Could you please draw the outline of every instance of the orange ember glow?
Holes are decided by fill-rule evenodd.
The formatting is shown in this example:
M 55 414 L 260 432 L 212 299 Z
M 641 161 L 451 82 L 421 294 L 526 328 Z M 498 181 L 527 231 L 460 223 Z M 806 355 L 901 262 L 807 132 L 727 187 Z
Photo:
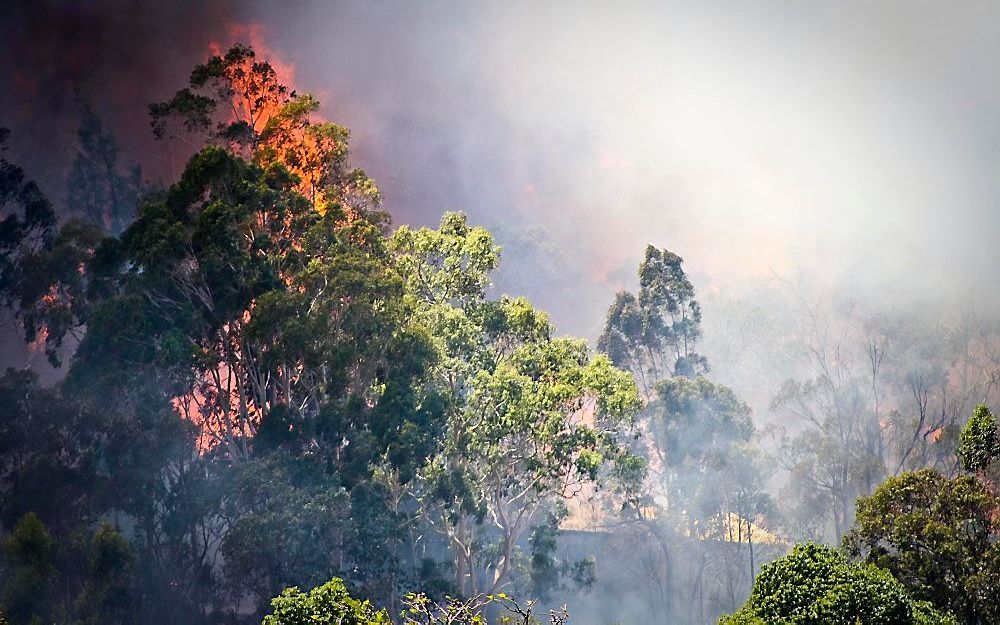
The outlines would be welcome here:
M 251 398 L 248 392 L 249 383 L 242 351 L 236 344 L 225 350 L 226 357 L 203 370 L 191 391 L 183 395 L 173 398 L 171 402 L 175 410 L 181 417 L 194 423 L 200 431 L 195 445 L 201 453 L 223 444 L 232 449 L 239 449 L 254 435 L 260 422 L 262 409 L 260 402 Z M 250 320 L 250 311 L 245 311 L 241 323 L 227 324 L 222 330 L 223 340 L 232 344 L 237 335 L 241 334 L 243 325 Z
M 280 162 L 300 180 L 295 189 L 311 201 L 322 214 L 328 207 L 327 191 L 333 170 L 347 161 L 347 132 L 316 115 L 320 103 L 308 95 L 297 95 L 294 64 L 283 59 L 265 42 L 263 26 L 258 23 L 232 23 L 228 28 L 230 40 L 240 42 L 253 48 L 255 55 L 230 71 L 227 76 L 232 82 L 233 94 L 228 122 L 245 121 L 259 137 L 252 157 L 263 163 Z M 226 50 L 217 42 L 210 42 L 208 51 L 215 56 L 224 56 Z M 253 71 L 260 62 L 266 62 L 274 72 L 269 74 Z
M 226 75 L 232 86 L 231 108 L 228 112 L 228 122 L 245 122 L 258 134 L 264 130 L 269 120 L 281 111 L 287 98 L 285 85 L 282 81 L 288 79 L 278 71 L 284 64 L 269 63 L 274 74 L 253 71 L 264 55 L 244 59 L 239 65 L 227 68 Z M 208 45 L 212 55 L 224 57 L 226 52 L 215 42 Z M 295 71 L 285 66 L 285 71 Z
M 225 115 L 227 124 L 241 122 L 253 129 L 253 142 L 234 145 L 247 157 L 264 166 L 278 162 L 297 178 L 294 189 L 308 199 L 319 213 L 324 214 L 332 201 L 343 203 L 344 216 L 340 225 L 349 225 L 357 216 L 355 202 L 366 202 L 377 196 L 377 189 L 363 176 L 345 176 L 348 151 L 348 132 L 343 128 L 317 117 L 318 101 L 308 95 L 298 95 L 294 88 L 295 66 L 281 59 L 264 41 L 262 25 L 253 24 L 230 24 L 229 33 L 231 40 L 253 47 L 254 55 L 232 63 L 228 59 L 224 72 L 232 92 L 231 107 Z M 225 360 L 200 372 L 191 391 L 172 400 L 173 408 L 183 417 L 199 427 L 198 449 L 203 452 L 221 445 L 237 449 L 254 436 L 267 400 L 253 396 L 254 382 L 247 379 L 255 367 L 248 367 L 239 337 L 252 312 L 252 304 L 241 319 L 224 328 L 219 337 Z M 291 249 L 301 249 L 288 214 L 281 237 Z M 211 55 L 225 59 L 227 52 L 217 41 L 208 45 Z
M 44 349 L 49 333 L 48 328 L 43 326 L 36 331 L 36 335 L 34 340 L 27 344 L 26 348 L 30 354 L 34 354 L 41 353 Z
M 41 297 L 36 305 L 36 312 L 40 313 L 40 317 L 44 318 L 46 313 L 51 313 L 61 306 L 68 306 L 71 300 L 69 295 L 61 291 L 57 284 L 51 284 L 46 294 Z M 36 329 L 34 340 L 27 344 L 26 348 L 30 354 L 41 353 L 45 348 L 49 335 L 49 327 L 42 325 Z
M 214 371 L 207 372 L 190 393 L 174 398 L 171 402 L 176 412 L 183 418 L 192 422 L 198 427 L 199 432 L 196 442 L 197 451 L 204 453 L 221 445 L 236 446 L 252 437 L 260 420 L 259 410 L 243 403 L 237 386 L 239 381 L 230 368 L 223 364 Z
M 264 28 L 262 24 L 255 22 L 248 23 L 231 23 L 227 25 L 228 40 L 242 42 L 252 47 L 260 58 L 268 61 L 284 84 L 294 87 L 296 70 L 293 63 L 285 61 L 277 54 L 275 50 L 266 44 L 264 34 Z M 224 47 L 218 41 L 211 41 L 208 46 L 208 51 L 213 55 L 221 55 L 225 53 Z

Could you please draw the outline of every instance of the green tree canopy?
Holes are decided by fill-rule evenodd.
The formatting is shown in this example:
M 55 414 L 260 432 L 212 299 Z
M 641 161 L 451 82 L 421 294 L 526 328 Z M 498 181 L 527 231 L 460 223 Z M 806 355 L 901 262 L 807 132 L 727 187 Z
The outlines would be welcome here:
M 448 213 L 437 230 L 400 228 L 391 241 L 417 319 L 428 328 L 439 353 L 434 382 L 447 402 L 448 417 L 442 450 L 432 458 L 425 475 L 434 496 L 425 500 L 430 517 L 454 545 L 457 555 L 456 586 L 474 595 L 478 592 L 475 570 L 485 554 L 477 554 L 474 528 L 483 525 L 500 535 L 495 555 L 486 560 L 490 592 L 497 592 L 509 578 L 519 538 L 537 521 L 536 513 L 559 498 L 573 495 L 583 483 L 596 481 L 604 469 L 628 455 L 617 436 L 638 407 L 638 396 L 630 374 L 616 369 L 605 355 L 591 356 L 583 341 L 555 337 L 547 316 L 521 298 L 487 299 L 489 274 L 499 263 L 499 250 L 486 230 L 468 226 L 465 215 Z
M 889 478 L 869 496 L 858 500 L 856 526 L 845 538 L 845 545 L 851 554 L 891 572 L 915 598 L 930 602 L 941 609 L 951 611 L 964 623 L 1000 623 L 995 594 L 986 590 L 1000 578 L 1000 559 L 993 541 L 996 537 L 998 501 L 983 484 L 969 474 L 951 480 L 929 468 Z
M 598 341 L 598 349 L 608 354 L 616 365 L 632 371 L 640 385 L 647 394 L 651 393 L 658 382 L 674 375 L 692 376 L 707 371 L 707 360 L 695 350 L 701 335 L 701 308 L 695 297 L 695 289 L 682 268 L 683 259 L 666 249 L 661 250 L 649 245 L 638 270 L 640 286 L 637 294 L 624 291 L 618 293 L 608 313 L 604 330 Z
M 53 585 L 57 582 L 53 559 L 53 542 L 48 529 L 35 513 L 28 513 L 20 519 L 2 545 L 2 554 L 6 563 L 4 579 L 0 585 L 0 604 L 13 625 L 28 625 L 36 619 L 50 617 L 55 612 L 52 600 Z
M 790 554 L 762 567 L 748 600 L 738 612 L 720 620 L 720 625 L 739 625 L 783 623 L 790 625 L 911 625 L 915 623 L 946 625 L 955 621 L 926 606 L 915 603 L 907 594 L 904 587 L 888 573 L 872 565 L 849 563 L 841 553 L 829 547 L 808 543 L 795 547 Z
M 997 422 L 988 407 L 982 403 L 975 407 L 972 416 L 961 431 L 958 451 L 958 455 L 964 469 L 971 472 L 983 471 L 990 465 L 991 461 L 1000 455 L 1000 439 L 998 435 Z
M 36 183 L 29 179 L 22 168 L 3 157 L 9 132 L 0 127 L 0 305 L 12 312 L 27 343 L 39 343 L 53 366 L 61 365 L 63 341 L 70 332 L 79 338 L 88 314 L 87 298 L 88 274 L 84 271 L 101 236 L 99 228 L 72 219 L 59 229 L 54 208 Z
M 392 621 L 384 611 L 377 611 L 366 601 L 361 601 L 352 597 L 341 579 L 335 578 L 304 593 L 296 587 L 288 588 L 271 601 L 272 611 L 264 619 L 262 625 L 389 625 Z

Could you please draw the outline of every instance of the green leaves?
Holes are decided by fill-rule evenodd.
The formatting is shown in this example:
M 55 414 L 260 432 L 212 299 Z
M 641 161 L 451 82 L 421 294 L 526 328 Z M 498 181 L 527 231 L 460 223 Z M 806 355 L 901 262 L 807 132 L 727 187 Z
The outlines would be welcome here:
M 159 139 L 168 137 L 171 122 L 179 122 L 188 133 L 225 139 L 236 145 L 251 143 L 256 139 L 255 133 L 265 127 L 268 119 L 291 95 L 288 88 L 280 82 L 272 66 L 265 61 L 257 60 L 253 48 L 236 44 L 223 55 L 215 55 L 205 63 L 196 66 L 191 74 L 189 87 L 179 90 L 171 100 L 149 105 L 154 136 Z M 234 120 L 217 113 L 221 110 L 234 114 Z
M 377 611 L 366 601 L 361 601 L 352 597 L 348 592 L 342 580 L 338 578 L 334 579 L 305 593 L 295 587 L 287 588 L 277 597 L 272 600 L 272 612 L 264 617 L 262 625 L 390 625 L 391 621 L 385 611 Z
M 616 443 L 611 434 L 636 406 L 634 389 L 625 373 L 606 366 L 604 361 L 588 362 L 584 343 L 568 339 L 556 339 L 542 342 L 528 342 L 514 349 L 494 370 L 480 370 L 472 381 L 466 409 L 468 416 L 459 435 L 464 442 L 463 449 L 473 464 L 485 472 L 484 479 L 493 482 L 488 476 L 503 476 L 507 488 L 517 491 L 530 483 L 540 491 L 555 495 L 560 481 L 575 475 L 576 479 L 594 479 L 607 456 L 613 455 Z M 599 404 L 602 414 L 595 414 Z
M 638 294 L 620 291 L 608 311 L 604 330 L 598 341 L 598 349 L 607 354 L 616 365 L 631 370 L 644 392 L 650 394 L 658 382 L 675 375 L 693 377 L 708 370 L 706 359 L 695 351 L 701 335 L 701 308 L 696 300 L 693 286 L 682 269 L 682 258 L 669 251 L 647 246 L 644 259 L 639 267 L 640 288 Z
M 617 434 L 627 427 L 640 402 L 631 374 L 615 369 L 605 356 L 591 357 L 584 341 L 555 337 L 547 316 L 522 298 L 488 299 L 489 273 L 497 267 L 500 252 L 487 230 L 469 226 L 463 214 L 447 213 L 438 230 L 399 228 L 390 244 L 416 317 L 427 329 L 440 355 L 434 373 L 441 396 L 447 400 L 448 418 L 441 448 L 424 473 L 437 499 L 444 505 L 449 535 L 472 550 L 470 529 L 459 536 L 453 526 L 470 516 L 479 523 L 489 517 L 500 533 L 500 553 L 491 564 L 494 590 L 506 579 L 517 538 L 532 524 L 535 512 L 559 497 L 568 496 L 584 482 L 596 480 L 612 460 L 628 455 Z
M 786 623 L 790 625 L 910 625 L 915 622 L 944 624 L 955 623 L 952 619 L 914 602 L 908 597 L 903 586 L 888 573 L 871 565 L 850 564 L 842 554 L 829 547 L 809 543 L 796 546 L 790 554 L 763 567 L 757 577 L 750 597 L 738 613 L 720 620 L 721 625 L 738 625 L 756 623 Z
M 404 625 L 487 625 L 486 612 L 497 607 L 502 608 L 505 613 L 493 622 L 505 625 L 539 625 L 541 621 L 535 615 L 535 602 L 527 601 L 523 606 L 506 593 L 502 592 L 479 595 L 464 599 L 448 596 L 439 602 L 433 600 L 423 593 L 411 593 L 405 594 L 403 602 L 406 608 L 401 615 Z M 559 611 L 550 611 L 547 621 L 555 625 L 564 625 L 570 616 L 564 607 Z
M 998 437 L 997 422 L 987 406 L 979 403 L 975 408 L 972 416 L 961 431 L 959 446 L 957 452 L 963 467 L 966 471 L 973 472 L 981 471 L 987 468 L 993 459 L 1000 456 L 1000 441 Z
M 53 366 L 60 367 L 63 342 L 68 333 L 80 331 L 87 322 L 89 311 L 87 266 L 102 235 L 96 226 L 71 219 L 59 230 L 53 206 L 33 181 L 27 179 L 21 167 L 0 157 L 0 305 L 11 310 L 27 343 L 39 342 L 44 347 L 47 358 Z
M 713 456 L 726 455 L 734 445 L 749 442 L 753 432 L 750 408 L 729 388 L 715 384 L 702 377 L 692 380 L 678 376 L 664 381 L 657 387 L 657 400 L 650 405 L 649 416 L 650 428 L 660 448 L 664 450 L 667 465 L 679 466 L 689 459 L 702 468 L 713 461 Z
M 2 552 L 8 564 L 3 581 L 0 585 L 0 600 L 6 612 L 15 623 L 27 623 L 40 614 L 47 616 L 54 611 L 50 601 L 56 573 L 53 563 L 53 541 L 47 528 L 34 513 L 28 513 L 19 520 L 8 537 L 2 542 Z
M 872 495 L 858 500 L 856 526 L 844 540 L 849 552 L 889 571 L 907 587 L 914 597 L 931 602 L 939 608 L 953 611 L 964 622 L 977 622 L 995 599 L 977 599 L 983 595 L 972 589 L 983 579 L 1000 576 L 997 560 L 990 557 L 991 537 L 996 531 L 997 500 L 984 485 L 969 475 L 950 480 L 929 468 L 891 478 L 878 487 Z
M 460 307 L 482 301 L 489 284 L 489 273 L 498 267 L 501 249 L 494 244 L 492 236 L 486 229 L 468 226 L 466 215 L 459 213 L 445 213 L 438 230 L 423 228 L 415 230 L 403 225 L 393 235 L 390 246 L 397 256 L 397 268 L 403 276 L 409 293 L 426 304 L 452 304 Z
M 238 597 L 243 594 L 262 600 L 270 597 L 286 584 L 315 585 L 338 572 L 332 555 L 343 549 L 344 536 L 350 532 L 352 512 L 350 500 L 337 475 L 326 474 L 321 463 L 309 458 L 297 458 L 282 449 L 253 459 L 236 468 L 236 500 L 240 503 L 241 513 L 233 522 L 221 545 L 228 584 Z

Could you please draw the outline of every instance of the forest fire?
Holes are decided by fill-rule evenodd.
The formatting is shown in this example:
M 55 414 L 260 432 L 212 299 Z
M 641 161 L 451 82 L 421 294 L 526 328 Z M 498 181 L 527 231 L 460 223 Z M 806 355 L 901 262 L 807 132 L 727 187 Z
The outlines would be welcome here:
M 267 42 L 264 25 L 258 22 L 232 22 L 225 25 L 229 42 L 243 42 L 253 49 L 259 56 L 272 66 L 282 84 L 287 85 L 291 91 L 295 91 L 296 77 L 296 70 L 294 64 L 283 59 Z M 217 40 L 211 40 L 206 48 L 210 56 L 223 56 L 228 48 Z M 256 128 L 258 132 L 264 129 Z
M 224 52 L 213 42 L 209 60 L 195 69 L 189 89 L 179 91 L 173 100 L 151 107 L 157 137 L 171 139 L 170 124 L 178 118 L 185 130 L 206 132 L 267 171 L 279 164 L 292 178 L 291 189 L 300 194 L 320 217 L 326 215 L 332 202 L 337 204 L 338 215 L 334 228 L 362 243 L 358 233 L 348 233 L 351 225 L 360 215 L 369 213 L 378 206 L 378 189 L 359 171 L 348 169 L 348 130 L 315 117 L 320 103 L 311 96 L 298 94 L 289 84 L 294 75 L 293 65 L 259 57 L 256 48 L 238 43 Z M 218 340 L 226 347 L 227 357 L 218 365 L 202 371 L 192 392 L 171 400 L 177 411 L 200 427 L 198 448 L 204 452 L 222 443 L 245 452 L 246 444 L 253 436 L 269 403 L 258 379 L 256 388 L 249 388 L 255 381 L 242 351 L 250 348 L 242 337 L 245 326 L 251 324 L 255 305 L 251 301 L 239 319 L 221 327 Z M 286 253 L 303 253 L 303 240 L 295 212 L 276 206 L 263 208 L 256 227 L 265 230 Z M 230 34 L 246 37 L 260 45 L 260 26 L 231 25 Z M 288 288 L 303 292 L 291 273 L 279 270 L 278 276 Z
M 989 95 L 954 59 L 1000 47 L 1000 32 L 949 36 L 967 17 L 924 7 L 823 9 L 638 5 L 599 11 L 588 5 L 388 3 L 70 2 L 42 0 L 12 5 L 0 25 L 0 114 L 0 230 L 0 429 L 0 625 L 301 625 L 324 622 L 357 625 L 605 625 L 609 623 L 903 625 L 1000 625 L 1000 436 L 1000 313 L 971 268 L 999 267 L 984 195 L 972 191 L 976 147 L 962 144 L 963 105 L 941 94 Z M 976 145 L 1000 134 L 993 110 L 974 114 Z M 302 86 L 341 95 L 328 109 Z M 934 272 L 977 287 L 944 289 Z M 892 32 L 860 27 L 892 16 Z M 359 165 L 388 183 L 383 193 Z

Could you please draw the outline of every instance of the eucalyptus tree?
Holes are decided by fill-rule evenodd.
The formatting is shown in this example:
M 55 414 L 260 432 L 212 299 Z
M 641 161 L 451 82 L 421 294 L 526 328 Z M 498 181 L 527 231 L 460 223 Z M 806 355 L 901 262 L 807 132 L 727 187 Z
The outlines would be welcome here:
M 356 214 L 387 216 L 379 211 L 380 194 L 376 185 L 362 170 L 349 167 L 349 131 L 342 126 L 315 118 L 320 102 L 310 94 L 297 94 L 268 61 L 259 58 L 252 47 L 238 44 L 221 54 L 216 54 L 193 69 L 187 86 L 177 91 L 170 100 L 149 105 L 153 131 L 157 139 L 185 141 L 199 148 L 207 143 L 222 146 L 239 155 L 260 165 L 279 162 L 295 177 L 295 189 L 322 213 L 331 205 L 338 204 L 349 215 Z
M 310 583 L 355 566 L 345 555 L 350 530 L 336 519 L 349 517 L 350 493 L 371 485 L 372 464 L 384 463 L 400 480 L 410 480 L 431 449 L 439 424 L 434 396 L 422 393 L 421 381 L 435 355 L 425 331 L 409 322 L 402 280 L 391 264 L 381 223 L 356 216 L 350 220 L 337 203 L 322 211 L 297 191 L 295 180 L 279 162 L 264 168 L 218 147 L 209 147 L 193 157 L 179 183 L 143 204 L 137 219 L 118 240 L 109 239 L 97 250 L 93 276 L 94 311 L 70 373 L 70 383 L 90 394 L 107 394 L 108 407 L 135 420 L 182 429 L 188 439 L 165 464 L 165 504 L 196 484 L 222 496 L 213 500 L 190 492 L 205 514 L 171 526 L 201 545 L 186 581 L 219 574 L 219 549 L 226 553 L 231 579 L 247 574 L 242 583 L 229 586 L 264 599 L 287 583 Z M 296 458 L 316 458 L 307 480 L 300 469 L 286 474 L 279 490 L 238 488 L 238 482 L 270 466 L 266 455 L 281 452 Z M 323 563 L 303 558 L 293 566 L 289 557 L 321 534 L 332 549 L 322 552 Z M 159 535 L 158 508 L 141 507 L 135 514 L 150 517 L 150 541 Z M 265 550 L 257 540 L 289 548 Z M 322 521 L 309 511 L 328 510 Z
M 82 335 L 89 311 L 87 294 L 88 284 L 87 273 L 81 270 L 89 261 L 102 234 L 96 227 L 72 219 L 60 228 L 52 204 L 34 181 L 29 179 L 22 167 L 3 157 L 10 132 L 0 127 L 0 304 L 12 318 L 26 345 L 38 346 L 53 366 L 59 366 L 64 356 L 64 341 L 69 334 L 78 340 Z M 29 354 L 26 346 L 25 356 L 28 361 Z
M 772 507 L 763 487 L 764 470 L 753 443 L 754 428 L 750 407 L 730 389 L 707 378 L 708 360 L 698 352 L 702 315 L 693 284 L 682 268 L 682 259 L 675 253 L 648 245 L 638 269 L 639 292 L 620 292 L 608 310 L 605 329 L 597 345 L 617 364 L 630 370 L 643 394 L 644 406 L 636 421 L 643 436 L 632 445 L 644 469 L 631 471 L 625 483 L 623 513 L 639 536 L 653 548 L 644 558 L 645 576 L 656 582 L 649 594 L 651 612 L 663 611 L 676 617 L 679 610 L 687 610 L 694 619 L 704 618 L 706 581 L 712 564 L 729 576 L 729 594 L 735 594 L 736 578 L 752 579 L 755 566 L 753 538 L 755 525 Z M 725 549 L 724 562 L 712 562 L 715 541 L 746 543 L 746 550 Z M 685 598 L 683 607 L 674 602 L 676 595 Z M 690 579 L 682 579 L 680 572 L 690 573 Z
M 639 267 L 639 293 L 623 291 L 618 293 L 608 312 L 605 328 L 598 342 L 598 348 L 610 356 L 615 364 L 631 371 L 647 397 L 651 396 L 658 382 L 674 375 L 694 376 L 708 370 L 707 360 L 697 352 L 697 344 L 701 334 L 701 308 L 695 297 L 694 287 L 683 270 L 681 257 L 665 249 L 661 250 L 649 245 L 646 249 L 644 258 Z
M 735 593 L 736 578 L 751 580 L 754 566 L 754 529 L 772 506 L 763 486 L 765 473 L 752 440 L 754 430 L 750 409 L 732 390 L 703 378 L 672 377 L 658 384 L 656 398 L 647 404 L 639 419 L 644 435 L 637 446 L 648 468 L 645 478 L 632 481 L 625 500 L 624 517 L 635 522 L 643 539 L 656 549 L 653 567 L 660 586 L 650 595 L 651 607 L 659 605 L 671 615 L 686 609 L 694 619 L 703 617 L 706 581 L 713 565 L 730 577 L 730 594 Z M 740 548 L 724 550 L 723 562 L 714 562 L 714 543 L 740 544 Z M 683 607 L 674 603 L 675 594 L 687 598 Z
M 101 402 L 137 443 L 116 453 L 124 474 L 138 477 L 122 507 L 136 519 L 145 578 L 178 594 L 165 600 L 164 619 L 178 606 L 222 605 L 222 588 L 262 601 L 286 583 L 309 583 L 348 571 L 368 585 L 386 587 L 386 603 L 392 603 L 397 581 L 399 537 L 407 518 L 386 484 L 406 484 L 435 448 L 441 413 L 435 391 L 422 384 L 436 355 L 426 329 L 412 322 L 399 272 L 394 268 L 386 240 L 387 218 L 378 208 L 378 190 L 360 171 L 348 168 L 347 130 L 312 119 L 319 102 L 283 87 L 271 67 L 240 46 L 195 68 L 191 87 L 166 104 L 154 106 L 154 129 L 166 136 L 169 121 L 180 121 L 205 147 L 192 156 L 176 184 L 143 200 L 135 221 L 118 237 L 102 240 L 85 263 L 88 326 L 69 373 L 68 386 L 88 401 Z M 281 477 L 272 488 L 253 488 L 264 474 Z M 309 557 L 300 557 L 315 539 L 330 547 Z M 369 535 L 391 537 L 384 541 L 353 539 Z M 362 541 L 373 551 L 363 557 L 357 550 Z M 158 435 L 161 445 L 151 449 L 145 445 Z M 235 106 L 236 122 L 223 109 Z
M 113 235 L 119 234 L 133 219 L 143 191 L 140 169 L 137 165 L 125 170 L 119 162 L 119 152 L 113 136 L 104 127 L 100 117 L 85 103 L 81 108 L 81 122 L 77 134 L 77 152 L 68 175 L 66 205 L 71 214 L 77 215 Z
M 434 375 L 447 403 L 443 446 L 422 473 L 428 488 L 424 501 L 427 520 L 446 537 L 456 556 L 456 588 L 470 596 L 480 592 L 479 566 L 486 568 L 483 589 L 493 594 L 510 581 L 519 540 L 539 519 L 539 513 L 558 499 L 580 494 L 588 483 L 599 482 L 607 469 L 629 457 L 620 437 L 638 406 L 638 395 L 630 375 L 615 368 L 605 355 L 591 356 L 582 340 L 555 338 L 547 316 L 522 299 L 488 299 L 489 273 L 499 264 L 499 250 L 486 230 L 469 226 L 463 214 L 448 213 L 437 230 L 401 228 L 393 235 L 392 246 L 418 320 L 427 327 L 440 354 Z M 496 546 L 489 551 L 481 541 L 496 537 Z

